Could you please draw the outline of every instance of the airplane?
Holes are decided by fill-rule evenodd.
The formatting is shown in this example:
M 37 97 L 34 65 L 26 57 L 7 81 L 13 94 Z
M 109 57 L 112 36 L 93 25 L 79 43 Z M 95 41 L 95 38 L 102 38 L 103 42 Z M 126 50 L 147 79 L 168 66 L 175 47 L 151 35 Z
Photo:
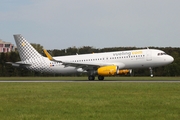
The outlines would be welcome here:
M 52 57 L 44 48 L 45 57 L 38 53 L 24 37 L 20 34 L 15 34 L 14 37 L 20 57 L 21 61 L 15 62 L 16 63 L 8 62 L 6 63 L 11 64 L 12 64 L 12 66 L 20 67 L 24 67 L 30 70 L 31 70 L 44 73 L 50 73 L 69 74 L 81 72 L 86 72 L 88 76 L 88 80 L 95 80 L 95 76 L 98 76 L 98 80 L 104 80 L 105 75 L 106 76 L 112 76 L 122 74 L 126 74 L 132 70 L 132 69 L 139 68 L 149 68 L 150 70 L 151 77 L 153 77 L 153 72 L 152 68 L 167 65 L 173 62 L 174 58 L 171 56 L 165 53 L 164 51 L 156 49 L 148 49 L 150 48 L 145 49 L 131 50 L 124 51 L 108 52 L 98 53 L 75 55 L 62 56 Z

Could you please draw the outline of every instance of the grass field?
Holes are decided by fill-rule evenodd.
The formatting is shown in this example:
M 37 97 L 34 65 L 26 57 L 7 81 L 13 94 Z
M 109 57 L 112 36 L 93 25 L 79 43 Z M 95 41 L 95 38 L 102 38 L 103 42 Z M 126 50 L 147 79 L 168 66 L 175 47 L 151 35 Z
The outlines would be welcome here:
M 34 119 L 41 120 L 58 120 L 56 119 L 65 120 L 90 120 L 94 119 L 103 120 L 117 120 L 121 119 L 130 120 L 134 119 L 151 120 L 161 120 L 180 119 L 180 83 L 122 83 L 100 82 L 96 83 L 92 82 L 91 83 L 83 82 L 72 82 L 68 83 L 0 83 L 0 118 L 3 120 L 9 120 L 13 119 L 22 120 L 30 120 Z

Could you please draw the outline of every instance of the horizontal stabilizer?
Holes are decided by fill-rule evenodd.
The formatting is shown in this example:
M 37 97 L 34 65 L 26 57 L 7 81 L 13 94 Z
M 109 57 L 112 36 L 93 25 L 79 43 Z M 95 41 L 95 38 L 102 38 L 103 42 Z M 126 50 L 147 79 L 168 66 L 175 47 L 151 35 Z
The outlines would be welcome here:
M 6 64 L 10 64 L 15 67 L 26 67 L 31 66 L 31 64 L 27 64 L 18 62 L 15 63 L 11 62 L 6 62 Z

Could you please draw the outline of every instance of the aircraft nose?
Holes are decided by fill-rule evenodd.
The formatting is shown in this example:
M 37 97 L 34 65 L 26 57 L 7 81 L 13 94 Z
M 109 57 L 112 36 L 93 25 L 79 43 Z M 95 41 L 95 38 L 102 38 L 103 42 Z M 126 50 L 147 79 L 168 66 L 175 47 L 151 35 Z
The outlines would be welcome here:
M 171 56 L 168 57 L 168 62 L 172 63 L 174 60 L 175 59 Z

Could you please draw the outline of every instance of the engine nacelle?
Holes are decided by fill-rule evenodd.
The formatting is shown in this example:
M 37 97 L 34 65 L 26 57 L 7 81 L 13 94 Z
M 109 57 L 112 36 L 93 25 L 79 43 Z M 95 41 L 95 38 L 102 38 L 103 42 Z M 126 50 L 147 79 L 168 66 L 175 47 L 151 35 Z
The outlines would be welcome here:
M 118 67 L 113 65 L 114 66 L 106 66 L 98 68 L 97 73 L 98 75 L 105 76 L 110 76 L 115 75 L 119 73 Z
M 124 70 L 119 70 L 119 72 L 118 74 L 128 75 L 126 74 L 130 73 L 130 75 L 132 70 L 130 69 L 122 69 Z
M 106 76 L 121 75 L 127 75 L 129 72 L 131 75 L 132 69 L 123 69 L 119 70 L 118 67 L 118 66 L 113 65 L 111 66 L 104 66 L 97 69 L 97 74 L 102 76 Z

